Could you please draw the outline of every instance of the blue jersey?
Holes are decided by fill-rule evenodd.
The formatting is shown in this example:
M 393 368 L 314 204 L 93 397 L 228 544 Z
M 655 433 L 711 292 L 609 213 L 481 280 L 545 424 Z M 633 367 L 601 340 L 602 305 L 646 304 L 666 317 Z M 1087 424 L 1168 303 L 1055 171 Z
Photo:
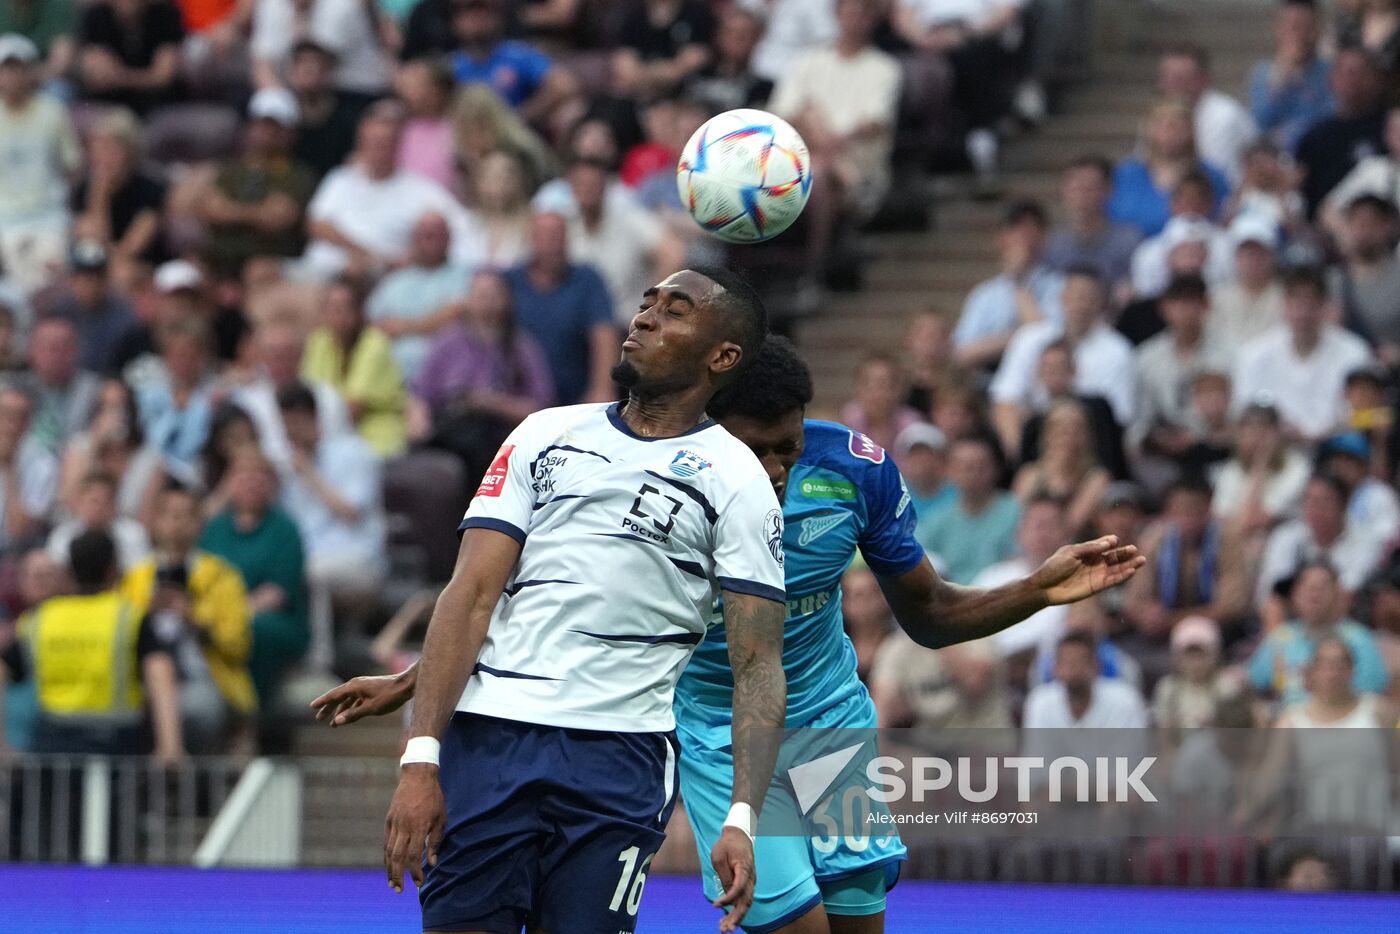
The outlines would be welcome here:
M 787 725 L 800 726 L 830 708 L 863 693 L 853 646 L 843 630 L 840 580 L 859 548 L 871 570 L 882 576 L 897 576 L 913 569 L 923 560 L 924 552 L 914 537 L 915 513 L 901 475 L 886 453 L 860 433 L 835 423 L 807 420 L 804 452 L 790 474 L 783 504 L 786 596 L 783 661 L 787 682 Z M 728 725 L 732 718 L 733 677 L 722 618 L 715 618 L 676 687 L 675 714 L 688 728 Z

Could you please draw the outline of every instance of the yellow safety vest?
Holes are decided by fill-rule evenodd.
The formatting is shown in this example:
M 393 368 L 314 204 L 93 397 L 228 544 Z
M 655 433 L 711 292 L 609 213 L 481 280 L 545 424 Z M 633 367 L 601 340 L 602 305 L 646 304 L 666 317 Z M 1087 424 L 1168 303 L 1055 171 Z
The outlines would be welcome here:
M 94 595 L 53 597 L 30 612 L 23 633 L 33 662 L 38 703 L 43 714 L 59 717 L 96 717 L 106 719 L 138 719 L 142 711 L 143 696 L 137 653 L 140 619 L 130 604 L 113 590 Z

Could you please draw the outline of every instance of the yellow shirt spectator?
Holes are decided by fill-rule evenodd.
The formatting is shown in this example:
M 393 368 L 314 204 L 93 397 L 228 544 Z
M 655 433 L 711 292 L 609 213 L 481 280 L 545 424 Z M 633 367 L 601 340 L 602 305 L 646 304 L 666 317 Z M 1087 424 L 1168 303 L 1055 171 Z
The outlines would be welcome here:
M 346 401 L 361 437 L 382 457 L 392 457 L 402 452 L 406 444 L 406 392 L 390 339 L 377 329 L 367 328 L 362 331 L 347 355 L 328 327 L 319 327 L 309 335 L 301 368 L 303 378 L 328 383 L 340 392 Z

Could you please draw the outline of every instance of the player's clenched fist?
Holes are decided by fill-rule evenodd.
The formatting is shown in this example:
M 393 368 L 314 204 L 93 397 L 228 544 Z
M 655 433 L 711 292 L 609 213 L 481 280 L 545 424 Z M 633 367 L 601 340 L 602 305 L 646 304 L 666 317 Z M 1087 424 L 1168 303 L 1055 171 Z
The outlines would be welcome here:
M 715 906 L 730 909 L 720 922 L 720 930 L 727 933 L 737 930 L 752 903 L 756 876 L 753 844 L 749 837 L 737 828 L 726 825 L 711 852 L 711 861 L 724 889 L 723 894 L 714 902 Z
M 438 766 L 425 763 L 413 763 L 402 766 L 399 782 L 386 819 L 384 862 L 390 885 L 397 892 L 402 892 L 405 868 L 418 888 L 423 884 L 423 861 L 425 848 L 429 865 L 435 865 L 445 825 L 446 812 L 444 798 L 438 778 Z

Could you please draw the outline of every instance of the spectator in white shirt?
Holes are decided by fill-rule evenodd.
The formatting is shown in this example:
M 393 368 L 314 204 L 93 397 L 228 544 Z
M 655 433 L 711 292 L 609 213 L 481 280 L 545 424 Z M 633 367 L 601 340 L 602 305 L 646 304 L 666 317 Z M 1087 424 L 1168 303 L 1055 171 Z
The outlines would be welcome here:
M 1319 221 L 1333 236 L 1340 239 L 1345 236 L 1345 214 L 1349 205 L 1362 195 L 1372 195 L 1394 204 L 1400 204 L 1400 107 L 1392 107 L 1386 114 L 1384 128 L 1385 153 L 1365 157 L 1330 191 L 1319 209 Z
M 255 0 L 250 48 L 255 82 L 260 89 L 284 85 L 293 49 L 301 41 L 310 40 L 335 54 L 337 63 L 335 85 L 338 90 L 373 97 L 381 94 L 390 88 L 392 70 L 391 61 L 380 35 L 376 5 L 368 5 L 358 0 Z
M 110 534 L 116 547 L 119 568 L 125 573 L 151 553 L 151 544 L 144 527 L 135 519 L 117 514 L 117 483 L 111 475 L 98 472 L 90 474 L 83 479 L 75 506 L 75 517 L 55 527 L 49 536 L 46 547 L 50 557 L 64 567 L 68 566 L 71 543 L 78 537 L 91 529 L 100 529 Z
M 1230 267 L 1229 243 L 1224 231 L 1209 219 L 1212 209 L 1213 188 L 1208 177 L 1198 172 L 1190 172 L 1173 188 L 1170 208 L 1172 216 L 1161 233 L 1142 242 L 1134 251 L 1131 262 L 1131 276 L 1134 295 L 1139 298 L 1153 298 L 1161 294 L 1171 277 L 1170 255 L 1176 248 L 1186 244 L 1196 244 L 1205 249 L 1206 260 L 1201 274 L 1211 284 L 1229 279 Z
M 1382 557 L 1382 546 L 1375 538 L 1347 521 L 1347 507 L 1349 492 L 1343 482 L 1331 474 L 1318 473 L 1309 480 L 1302 498 L 1301 517 L 1278 526 L 1268 537 L 1261 560 L 1255 596 L 1256 608 L 1265 607 L 1276 594 L 1278 585 L 1291 579 L 1305 565 L 1320 561 L 1330 564 L 1336 570 L 1341 589 L 1347 593 L 1347 604 L 1379 565 Z
M 1010 343 L 989 389 L 994 408 L 993 422 L 1005 448 L 1016 451 L 1020 443 L 1022 427 L 1030 413 L 1044 407 L 1046 400 L 1037 379 L 1041 355 L 1046 346 L 1063 339 L 1073 349 L 1076 373 L 1075 391 L 1081 395 L 1106 397 L 1119 424 L 1130 424 L 1133 415 L 1135 374 L 1132 347 L 1126 339 L 1102 320 L 1107 300 L 1106 287 L 1096 269 L 1082 268 L 1069 271 L 1061 296 L 1063 323 L 1048 319 L 1021 326 Z
M 1232 179 L 1239 177 L 1244 151 L 1258 135 L 1258 130 L 1248 110 L 1237 100 L 1211 86 L 1210 64 L 1206 51 L 1198 47 L 1182 46 L 1168 51 L 1160 57 L 1158 69 L 1158 87 L 1163 94 L 1184 97 L 1193 108 L 1197 144 L 1201 158 L 1224 169 Z
M 790 72 L 802 55 L 834 40 L 837 33 L 835 0 L 739 0 L 739 5 L 757 14 L 767 22 L 763 34 L 754 52 L 752 66 L 756 74 L 775 83 Z
M 1361 432 L 1348 432 L 1330 438 L 1322 447 L 1322 468 L 1341 480 L 1350 490 L 1347 508 L 1347 524 L 1373 538 L 1387 551 L 1400 534 L 1400 499 L 1391 485 L 1371 475 L 1371 445 Z
M 1063 756 L 1078 756 L 1091 759 L 1104 754 L 1104 740 L 1078 733 L 1079 728 L 1101 729 L 1144 730 L 1150 721 L 1147 706 L 1139 690 L 1126 680 L 1102 678 L 1097 640 L 1090 632 L 1075 631 L 1063 637 L 1056 648 L 1054 658 L 1055 681 L 1035 686 L 1027 697 L 1024 709 L 1022 755 L 1043 758 L 1047 764 Z
M 57 458 L 28 434 L 32 409 L 29 397 L 13 387 L 0 385 L 0 551 L 8 553 L 23 545 L 40 531 L 54 504 L 59 471 Z
M 1066 527 L 1064 505 L 1061 500 L 1047 496 L 1037 496 L 1024 503 L 1016 535 L 1021 552 L 1017 557 L 990 566 L 977 575 L 972 582 L 973 587 L 995 588 L 1025 578 L 1048 559 L 1062 544 L 1070 539 L 1070 530 Z M 1025 654 L 1023 662 L 1043 651 L 1051 651 L 1065 632 L 1066 606 L 1049 606 L 1022 621 L 993 635 L 989 640 L 1003 659 Z M 1014 682 L 1023 681 L 1013 673 L 1008 678 Z
M 308 208 L 308 230 L 312 240 L 295 271 L 304 277 L 325 282 L 342 273 L 361 275 L 396 267 L 408 259 L 413 230 L 420 218 L 431 211 L 443 215 L 452 234 L 450 257 L 454 262 L 473 265 L 484 252 L 484 232 L 469 211 L 443 187 L 427 178 L 397 169 L 397 158 L 404 114 L 397 103 L 384 102 L 371 108 L 358 126 L 356 147 L 348 163 L 328 174 L 315 193 Z
M 1284 275 L 1286 323 L 1249 342 L 1241 351 L 1234 372 L 1234 404 L 1236 412 L 1261 399 L 1269 399 L 1279 410 L 1288 431 L 1300 440 L 1315 441 L 1332 433 L 1345 418 L 1344 385 L 1347 374 L 1371 363 L 1371 353 L 1364 340 L 1327 321 L 1327 291 L 1321 271 L 1313 268 L 1294 268 Z
M 1284 292 L 1277 276 L 1275 257 L 1278 244 L 1277 228 L 1255 217 L 1243 216 L 1235 220 L 1227 231 L 1232 250 L 1233 277 L 1212 287 L 1210 296 L 1211 312 L 1207 323 L 1208 341 L 1228 355 L 1232 367 L 1241 347 L 1251 340 L 1282 324 L 1284 319 Z
M 1248 406 L 1237 419 L 1233 431 L 1233 454 L 1215 477 L 1212 514 L 1249 537 L 1262 536 L 1280 522 L 1295 517 L 1298 513 L 1303 492 L 1311 473 L 1310 460 L 1287 442 L 1283 434 L 1280 414 L 1273 405 L 1256 402 Z

